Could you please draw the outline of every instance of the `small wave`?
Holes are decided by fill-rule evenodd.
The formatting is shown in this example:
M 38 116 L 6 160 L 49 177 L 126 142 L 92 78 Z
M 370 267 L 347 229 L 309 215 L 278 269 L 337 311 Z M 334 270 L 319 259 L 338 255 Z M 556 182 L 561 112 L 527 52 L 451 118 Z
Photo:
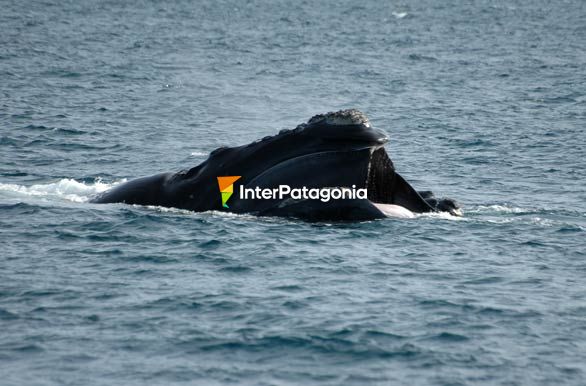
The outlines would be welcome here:
M 161 213 L 181 214 L 186 215 L 193 215 L 197 213 L 199 215 L 214 217 L 217 216 L 222 217 L 226 217 L 247 219 L 258 219 L 259 217 L 250 214 L 242 213 L 238 213 L 216 210 L 211 210 L 203 212 L 195 212 L 191 210 L 172 207 L 168 207 L 153 205 L 144 205 L 134 204 L 131 206 L 138 208 L 144 208 Z
M 261 216 L 261 217 L 248 213 L 237 213 L 220 210 L 210 210 L 203 212 L 196 212 L 191 210 L 172 207 L 167 207 L 152 205 L 140 205 L 136 204 L 132 207 L 141 208 L 145 208 L 159 213 L 170 214 L 188 215 L 192 216 L 197 215 L 200 219 L 215 218 L 220 218 L 241 219 L 247 221 L 256 221 L 254 222 L 262 221 L 268 223 L 283 221 L 282 217 L 269 217 Z
M 429 339 L 433 340 L 449 342 L 462 342 L 467 341 L 470 339 L 465 335 L 447 332 L 442 332 L 440 333 L 430 337 Z
M 530 214 L 539 212 L 539 209 L 530 208 L 526 208 L 514 207 L 507 205 L 502 205 L 497 204 L 493 205 L 480 205 L 473 208 L 468 211 L 471 213 L 498 212 L 503 213 L 526 214 Z
M 432 56 L 429 56 L 417 54 L 410 54 L 409 56 L 408 54 L 408 59 L 416 61 L 421 61 L 434 62 L 438 60 L 438 59 Z
M 567 233 L 582 232 L 586 231 L 586 226 L 582 226 L 575 224 L 563 224 L 557 231 L 557 232 L 562 233 Z
M 458 221 L 465 221 L 466 219 L 462 216 L 456 216 L 452 215 L 448 212 L 427 212 L 429 213 L 425 213 L 415 214 L 416 218 L 433 218 L 449 220 Z M 465 213 L 464 212 L 464 216 L 467 214 Z
M 5 192 L 16 196 L 53 197 L 59 198 L 74 202 L 86 202 L 94 195 L 103 192 L 120 183 L 126 180 L 122 180 L 111 184 L 105 183 L 98 179 L 93 183 L 88 184 L 71 179 L 62 179 L 54 183 L 30 185 L 30 186 L 0 183 L 0 192 Z
M 470 220 L 498 224 L 519 223 L 536 225 L 540 227 L 549 228 L 558 228 L 558 232 L 564 233 L 581 232 L 586 229 L 583 224 L 583 213 L 576 211 L 565 209 L 559 209 L 532 207 L 519 207 L 508 204 L 495 204 L 491 205 L 479 205 L 467 208 L 466 213 L 470 214 Z
M 46 126 L 42 125 L 34 125 L 32 124 L 25 127 L 26 130 L 39 131 L 48 131 L 59 134 L 70 135 L 83 135 L 88 133 L 85 131 L 73 128 L 51 127 Z
M 230 218 L 251 219 L 258 219 L 259 217 L 251 214 L 245 213 L 237 213 L 225 211 L 217 210 L 210 210 L 212 211 L 203 212 L 213 217 L 225 217 Z
M 391 14 L 397 19 L 401 19 L 405 18 L 408 14 L 407 12 L 399 12 L 393 11 Z
M 182 214 L 191 215 L 196 213 L 190 210 L 171 207 L 167 207 L 151 205 L 141 206 L 143 205 L 134 205 L 132 206 L 138 207 L 142 207 L 162 213 L 171 213 Z

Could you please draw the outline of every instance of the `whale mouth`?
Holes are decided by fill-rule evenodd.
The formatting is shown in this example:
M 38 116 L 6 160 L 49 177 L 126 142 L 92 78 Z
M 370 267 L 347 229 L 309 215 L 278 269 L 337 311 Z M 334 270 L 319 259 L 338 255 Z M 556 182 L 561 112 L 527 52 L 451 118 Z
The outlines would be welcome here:
M 367 196 L 369 201 L 374 204 L 389 205 L 396 207 L 401 207 L 414 213 L 419 213 L 432 212 L 436 211 L 400 174 L 396 173 L 394 166 L 384 147 L 380 146 L 372 149 L 368 165 L 368 171 L 366 179 Z
M 369 163 L 366 184 L 368 198 L 372 203 L 388 204 L 392 203 L 393 199 L 394 166 L 383 146 L 379 147 L 372 151 Z
M 445 198 L 435 198 L 432 192 L 430 197 L 426 196 L 425 198 L 410 185 L 402 176 L 395 172 L 394 166 L 384 147 L 378 147 L 373 149 L 370 157 L 366 182 L 367 194 L 368 200 L 376 206 L 380 210 L 384 212 L 387 206 L 390 205 L 395 217 L 397 212 L 396 207 L 401 207 L 415 213 L 436 212 L 441 212 L 448 213 L 453 216 L 460 217 L 464 215 L 462 210 L 458 203 L 453 200 Z M 400 213 L 398 217 L 404 217 Z

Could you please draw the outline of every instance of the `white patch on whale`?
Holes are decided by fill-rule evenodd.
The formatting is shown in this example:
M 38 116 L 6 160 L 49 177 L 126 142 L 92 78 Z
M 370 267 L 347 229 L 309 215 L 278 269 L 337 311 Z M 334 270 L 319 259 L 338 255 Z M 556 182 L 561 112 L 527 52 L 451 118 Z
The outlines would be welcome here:
M 381 211 L 384 215 L 388 217 L 405 218 L 415 218 L 415 214 L 411 211 L 403 207 L 398 205 L 388 204 L 373 203 L 374 206 Z

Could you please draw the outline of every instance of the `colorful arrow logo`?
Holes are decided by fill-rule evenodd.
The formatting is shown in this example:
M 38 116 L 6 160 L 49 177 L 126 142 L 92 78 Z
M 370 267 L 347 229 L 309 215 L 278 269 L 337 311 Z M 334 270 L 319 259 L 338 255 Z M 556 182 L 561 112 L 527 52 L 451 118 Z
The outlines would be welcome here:
M 221 177 L 217 177 L 219 188 L 221 193 L 222 207 L 229 208 L 227 204 L 228 199 L 232 196 L 233 192 L 233 186 L 234 182 L 235 182 L 241 178 L 241 176 L 225 176 Z

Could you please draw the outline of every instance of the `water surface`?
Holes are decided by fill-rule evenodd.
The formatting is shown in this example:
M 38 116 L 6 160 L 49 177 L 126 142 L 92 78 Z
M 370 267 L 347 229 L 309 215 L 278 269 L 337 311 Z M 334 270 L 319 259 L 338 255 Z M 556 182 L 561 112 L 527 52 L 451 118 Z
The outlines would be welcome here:
M 3 1 L 0 19 L 0 376 L 4 385 L 70 385 L 216 384 L 292 385 L 365 384 L 516 385 L 583 384 L 586 377 L 586 237 L 585 139 L 586 85 L 586 3 L 579 1 L 425 1 L 416 3 L 366 1 L 268 2 L 254 1 L 93 2 Z M 218 146 L 243 144 L 303 122 L 316 113 L 356 107 L 390 135 L 389 152 L 399 172 L 417 188 L 460 200 L 466 214 L 462 220 L 440 215 L 347 224 L 310 224 L 297 221 L 147 207 L 88 204 L 89 197 L 129 178 L 193 167 Z

